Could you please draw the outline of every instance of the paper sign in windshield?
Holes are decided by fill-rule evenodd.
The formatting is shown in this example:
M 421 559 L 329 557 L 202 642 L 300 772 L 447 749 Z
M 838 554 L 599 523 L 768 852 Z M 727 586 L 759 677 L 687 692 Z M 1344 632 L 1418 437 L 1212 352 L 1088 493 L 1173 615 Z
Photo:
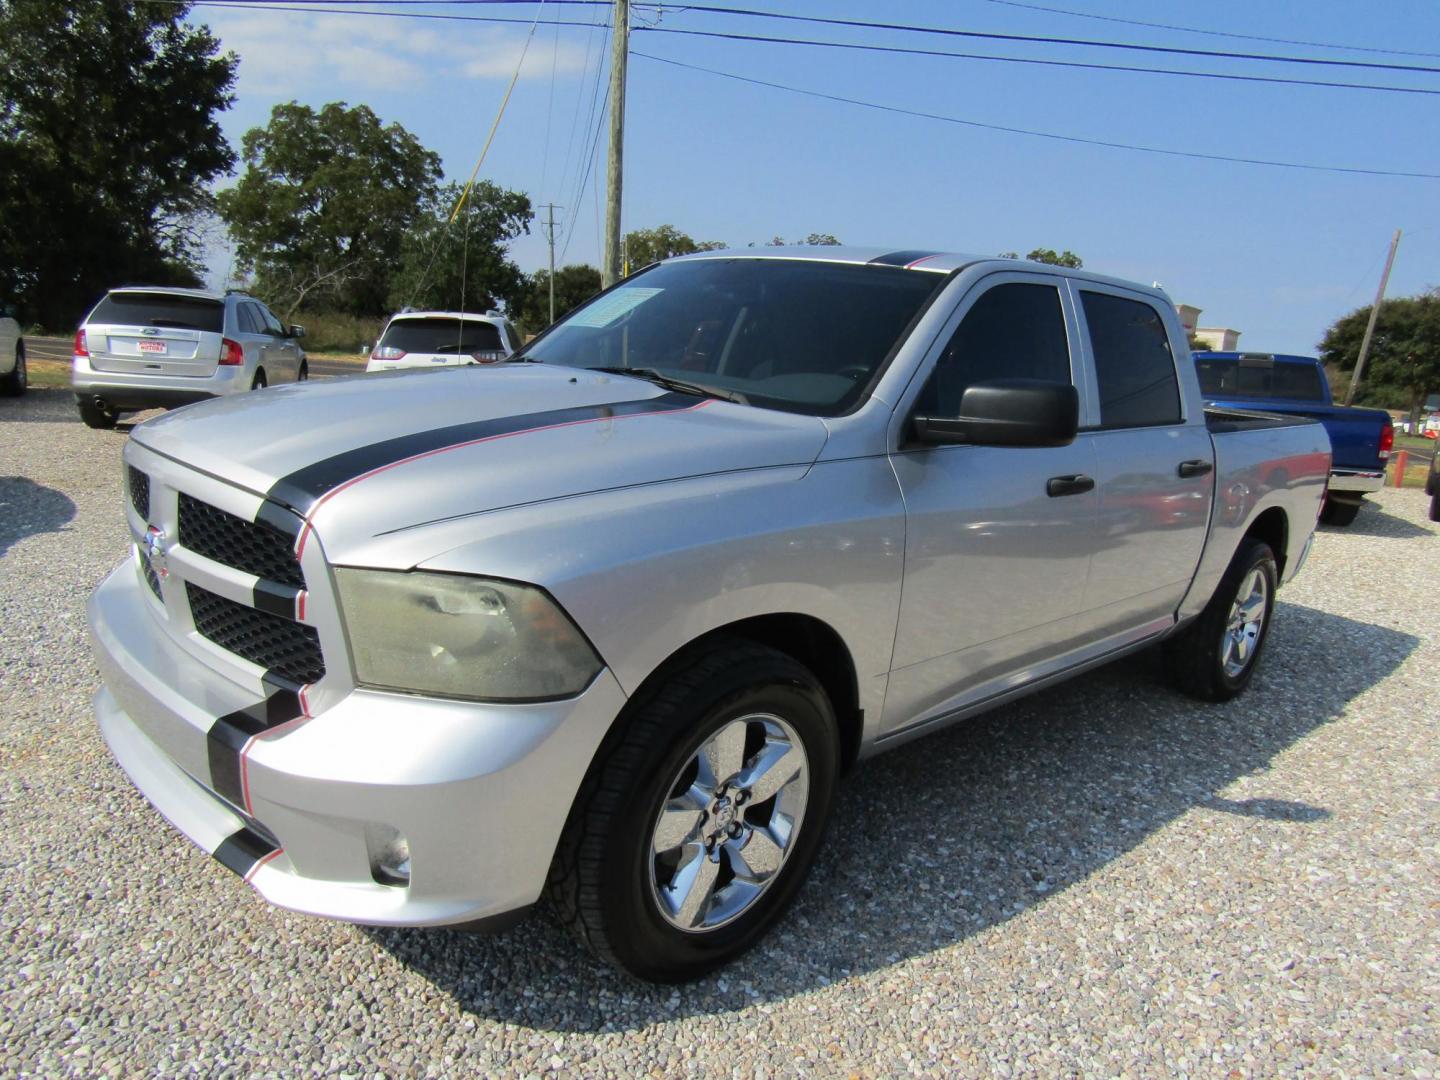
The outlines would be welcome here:
M 600 299 L 569 321 L 568 325 L 598 328 L 608 326 L 663 290 L 659 288 L 641 288 L 635 287 L 618 290 Z

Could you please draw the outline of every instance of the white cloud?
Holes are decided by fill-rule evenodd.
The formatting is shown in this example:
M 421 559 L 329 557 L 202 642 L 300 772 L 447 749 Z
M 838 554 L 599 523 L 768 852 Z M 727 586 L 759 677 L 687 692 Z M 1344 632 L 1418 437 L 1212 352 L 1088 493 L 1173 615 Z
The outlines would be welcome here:
M 204 9 L 203 16 L 226 49 L 235 51 L 241 58 L 238 94 L 279 99 L 299 96 L 316 89 L 333 87 L 339 91 L 383 91 L 432 90 L 448 81 L 511 78 L 528 34 L 524 27 L 503 28 L 465 23 L 431 23 L 418 20 L 348 14 Z M 531 40 L 521 75 L 525 79 L 549 78 L 553 67 L 557 77 L 577 74 L 584 65 L 585 50 L 580 40 L 560 41 L 557 50 L 554 36 L 540 28 Z

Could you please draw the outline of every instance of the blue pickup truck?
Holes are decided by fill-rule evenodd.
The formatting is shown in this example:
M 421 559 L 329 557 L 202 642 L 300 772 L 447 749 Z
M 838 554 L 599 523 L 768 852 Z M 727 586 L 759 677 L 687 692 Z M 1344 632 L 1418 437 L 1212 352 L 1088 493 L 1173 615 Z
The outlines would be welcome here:
M 1311 417 L 1320 421 L 1329 435 L 1333 455 L 1328 487 L 1321 514 L 1323 523 L 1341 526 L 1349 525 L 1358 514 L 1364 493 L 1379 490 L 1384 484 L 1385 470 L 1395 439 L 1390 415 L 1380 410 L 1334 405 L 1323 367 L 1315 357 L 1245 352 L 1194 352 L 1202 394 L 1207 406 Z

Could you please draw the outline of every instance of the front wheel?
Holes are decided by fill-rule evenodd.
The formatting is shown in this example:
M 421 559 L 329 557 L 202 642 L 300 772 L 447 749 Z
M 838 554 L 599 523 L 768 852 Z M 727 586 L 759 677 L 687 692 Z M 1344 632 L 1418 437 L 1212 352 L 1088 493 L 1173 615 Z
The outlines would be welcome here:
M 308 381 L 308 361 L 302 360 L 297 372 L 297 381 Z
M 1429 519 L 1433 522 L 1440 522 L 1440 491 L 1438 491 L 1432 496 L 1429 511 Z
M 558 915 L 596 955 L 643 979 L 672 982 L 694 979 L 744 953 L 772 926 L 797 893 L 819 848 L 839 772 L 837 725 L 829 700 L 811 672 L 789 657 L 769 648 L 738 642 L 709 651 L 676 668 L 623 719 L 619 735 L 603 749 L 576 799 L 551 872 L 548 894 Z
M 1249 537 L 1241 545 L 1204 611 L 1185 629 L 1165 642 L 1165 656 L 1172 678 L 1183 692 L 1203 700 L 1219 702 L 1232 699 L 1247 688 L 1268 634 L 1278 581 L 1277 565 L 1273 551 L 1266 543 Z
M 24 394 L 28 386 L 28 376 L 24 346 L 22 344 L 17 346 L 14 366 L 11 372 L 0 378 L 0 394 L 7 396 L 19 396 Z

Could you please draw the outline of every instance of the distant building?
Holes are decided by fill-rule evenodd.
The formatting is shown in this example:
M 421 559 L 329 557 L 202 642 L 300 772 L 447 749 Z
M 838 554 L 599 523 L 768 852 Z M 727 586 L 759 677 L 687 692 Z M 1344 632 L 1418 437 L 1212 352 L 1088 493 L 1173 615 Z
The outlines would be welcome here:
M 1241 331 L 1232 328 L 1212 327 L 1200 327 L 1198 321 L 1202 309 L 1186 304 L 1177 304 L 1176 309 L 1183 327 L 1188 335 L 1215 351 L 1233 351 L 1237 349 Z

